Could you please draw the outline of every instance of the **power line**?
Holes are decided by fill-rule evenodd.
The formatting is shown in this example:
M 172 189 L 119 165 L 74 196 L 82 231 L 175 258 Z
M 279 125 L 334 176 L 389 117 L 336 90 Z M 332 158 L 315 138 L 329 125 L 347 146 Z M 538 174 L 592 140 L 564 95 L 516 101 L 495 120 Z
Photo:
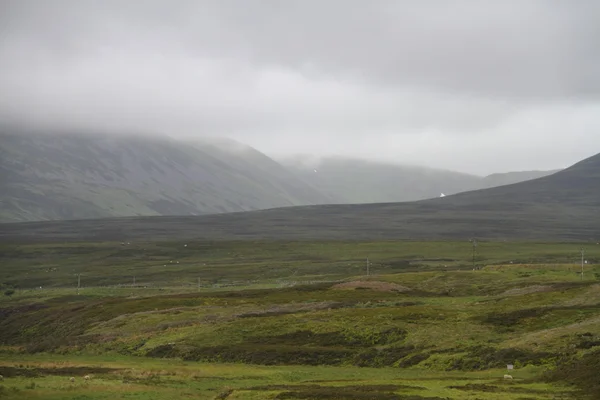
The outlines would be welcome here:
M 472 262 L 473 270 L 475 270 L 475 249 L 477 245 L 477 240 L 475 239 L 473 239 L 471 240 L 472 244 Z
M 584 249 L 582 246 L 581 251 L 581 280 L 583 280 L 584 274 Z

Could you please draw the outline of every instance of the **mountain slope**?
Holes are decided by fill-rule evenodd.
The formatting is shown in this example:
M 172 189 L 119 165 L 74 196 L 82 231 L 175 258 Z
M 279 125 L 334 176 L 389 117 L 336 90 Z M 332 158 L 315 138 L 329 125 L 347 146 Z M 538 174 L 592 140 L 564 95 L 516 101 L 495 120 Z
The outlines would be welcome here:
M 283 165 L 306 181 L 320 190 L 336 202 L 342 204 L 411 201 L 437 197 L 444 193 L 445 195 L 478 188 L 481 177 L 449 171 L 423 167 L 399 165 L 347 158 L 333 157 L 322 159 L 317 162 L 308 163 L 295 159 L 289 159 L 281 161 Z
M 285 239 L 326 239 L 347 240 L 370 239 L 463 239 L 550 240 L 592 240 L 594 244 L 600 240 L 600 153 L 569 168 L 548 176 L 531 181 L 493 188 L 467 192 L 441 198 L 405 203 L 346 205 L 332 205 L 282 208 L 270 210 L 192 217 L 154 217 L 62 222 L 7 224 L 0 226 L 0 237 L 5 241 L 55 240 L 141 240 L 170 238 L 193 239 L 254 239 L 258 238 Z
M 228 212 L 327 202 L 328 198 L 292 174 L 267 156 L 249 147 L 234 142 L 205 140 L 187 143 L 166 139 L 126 137 L 107 137 L 72 135 L 8 134 L 0 134 L 0 160 L 1 194 L 0 221 L 14 221 L 95 218 L 115 216 L 154 215 L 184 215 Z
M 520 171 L 504 173 L 497 173 L 489 175 L 483 178 L 478 186 L 479 189 L 489 188 L 511 184 L 535 179 L 550 175 L 560 171 L 561 170 L 552 170 L 548 171 Z
M 395 202 L 415 201 L 438 197 L 442 194 L 449 195 L 471 190 L 488 188 L 516 183 L 549 175 L 558 171 L 525 171 L 493 174 L 485 177 L 438 169 L 337 157 L 331 157 L 313 160 L 300 156 L 279 160 L 284 166 L 340 204 Z

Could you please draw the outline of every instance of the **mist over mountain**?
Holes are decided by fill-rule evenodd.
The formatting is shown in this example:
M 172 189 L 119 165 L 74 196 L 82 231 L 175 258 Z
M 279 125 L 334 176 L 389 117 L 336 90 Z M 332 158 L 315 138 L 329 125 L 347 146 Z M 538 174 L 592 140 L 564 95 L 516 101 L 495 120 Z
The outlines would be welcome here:
M 379 162 L 343 157 L 331 157 L 317 158 L 306 156 L 298 156 L 281 159 L 280 162 L 303 179 L 339 203 L 349 204 L 356 203 L 405 202 L 433 198 L 468 191 L 510 184 L 546 176 L 558 171 L 532 171 L 499 173 L 483 177 L 475 175 L 425 167 Z
M 334 157 L 310 160 L 305 157 L 287 158 L 277 161 L 245 144 L 225 138 L 172 139 L 165 137 L 103 135 L 91 132 L 86 134 L 26 132 L 4 129 L 0 136 L 1 222 L 78 219 L 133 216 L 196 215 L 246 211 L 301 205 L 401 202 L 425 199 L 535 178 L 547 173 L 543 172 L 513 173 L 484 177 L 436 169 L 348 158 Z
M 322 240 L 438 239 L 467 240 L 474 238 L 492 240 L 589 241 L 597 244 L 600 239 L 600 153 L 557 173 L 534 180 L 487 189 L 465 192 L 450 196 L 413 202 L 382 203 L 374 204 L 320 205 L 296 207 L 286 207 L 268 210 L 196 216 L 139 217 L 97 220 L 36 222 L 16 224 L 3 224 L 0 238 L 17 242 L 37 240 L 50 241 L 89 240 L 153 240 L 171 238 L 205 240 L 233 239 Z
M 252 148 L 233 141 L 205 139 L 184 142 L 163 138 L 78 135 L 44 135 L 40 134 L 18 135 L 2 133 L 0 140 L 0 172 L 2 180 L 0 219 L 6 221 L 73 219 L 145 215 L 192 215 L 252 210 L 303 204 L 322 204 L 330 200 L 318 191 L 296 177 L 270 158 Z

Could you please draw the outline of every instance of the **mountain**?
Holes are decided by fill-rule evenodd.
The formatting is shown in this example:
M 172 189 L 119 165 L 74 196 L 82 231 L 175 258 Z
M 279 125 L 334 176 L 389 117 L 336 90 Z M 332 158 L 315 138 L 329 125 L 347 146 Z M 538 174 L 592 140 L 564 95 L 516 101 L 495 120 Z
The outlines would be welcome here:
M 560 171 L 560 170 L 541 171 L 522 171 L 502 173 L 497 173 L 489 175 L 483 178 L 477 188 L 489 188 L 511 184 L 535 179 L 550 175 Z
M 303 158 L 294 157 L 280 160 L 283 165 L 300 177 L 340 204 L 412 201 L 430 198 L 438 197 L 443 193 L 447 195 L 477 188 L 480 184 L 481 178 L 477 176 L 438 169 L 378 162 L 357 159 L 337 157 L 331 157 L 313 161 L 309 161 Z
M 557 173 L 530 181 L 415 202 L 353 205 L 321 205 L 193 217 L 149 217 L 78 221 L 65 221 L 38 223 L 5 224 L 1 226 L 0 238 L 5 241 L 56 240 L 140 240 L 178 238 L 183 240 L 198 239 L 256 239 L 267 238 L 281 240 L 310 239 L 314 240 L 437 239 L 467 240 L 472 239 L 563 241 L 600 241 L 600 153 Z
M 130 216 L 197 215 L 256 210 L 298 205 L 372 203 L 411 201 L 437 197 L 532 178 L 544 173 L 536 172 L 497 174 L 485 178 L 450 171 L 345 158 L 324 158 L 315 163 L 300 159 L 288 159 L 277 162 L 249 146 L 228 139 L 197 139 L 193 141 L 181 141 L 162 138 L 70 134 L 24 132 L 12 133 L 10 129 L 0 128 L 0 222 L 97 218 Z
M 252 210 L 306 204 L 327 203 L 331 200 L 268 157 L 252 148 L 232 141 L 207 139 L 185 142 L 165 138 L 129 137 L 56 134 L 18 134 L 0 133 L 0 221 L 51 220 L 146 215 L 193 215 Z
M 485 177 L 438 169 L 338 157 L 329 157 L 314 159 L 304 156 L 295 156 L 278 160 L 282 165 L 338 203 L 343 204 L 365 203 L 404 202 L 428 199 L 462 192 L 516 183 L 549 175 L 558 171 L 525 171 L 493 174 Z

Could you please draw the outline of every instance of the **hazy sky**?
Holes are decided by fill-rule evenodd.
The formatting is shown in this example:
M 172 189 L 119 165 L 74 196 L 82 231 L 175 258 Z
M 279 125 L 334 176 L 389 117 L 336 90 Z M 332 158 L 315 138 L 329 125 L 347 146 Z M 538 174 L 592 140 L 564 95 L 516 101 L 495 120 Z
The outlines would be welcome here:
M 198 1 L 108 0 L 0 0 L 0 119 L 5 122 L 49 127 L 163 133 L 175 136 L 220 135 L 237 139 L 270 154 L 340 154 L 480 173 L 514 170 L 559 168 L 600 151 L 600 0 L 435 1 L 423 0 L 230 0 Z

